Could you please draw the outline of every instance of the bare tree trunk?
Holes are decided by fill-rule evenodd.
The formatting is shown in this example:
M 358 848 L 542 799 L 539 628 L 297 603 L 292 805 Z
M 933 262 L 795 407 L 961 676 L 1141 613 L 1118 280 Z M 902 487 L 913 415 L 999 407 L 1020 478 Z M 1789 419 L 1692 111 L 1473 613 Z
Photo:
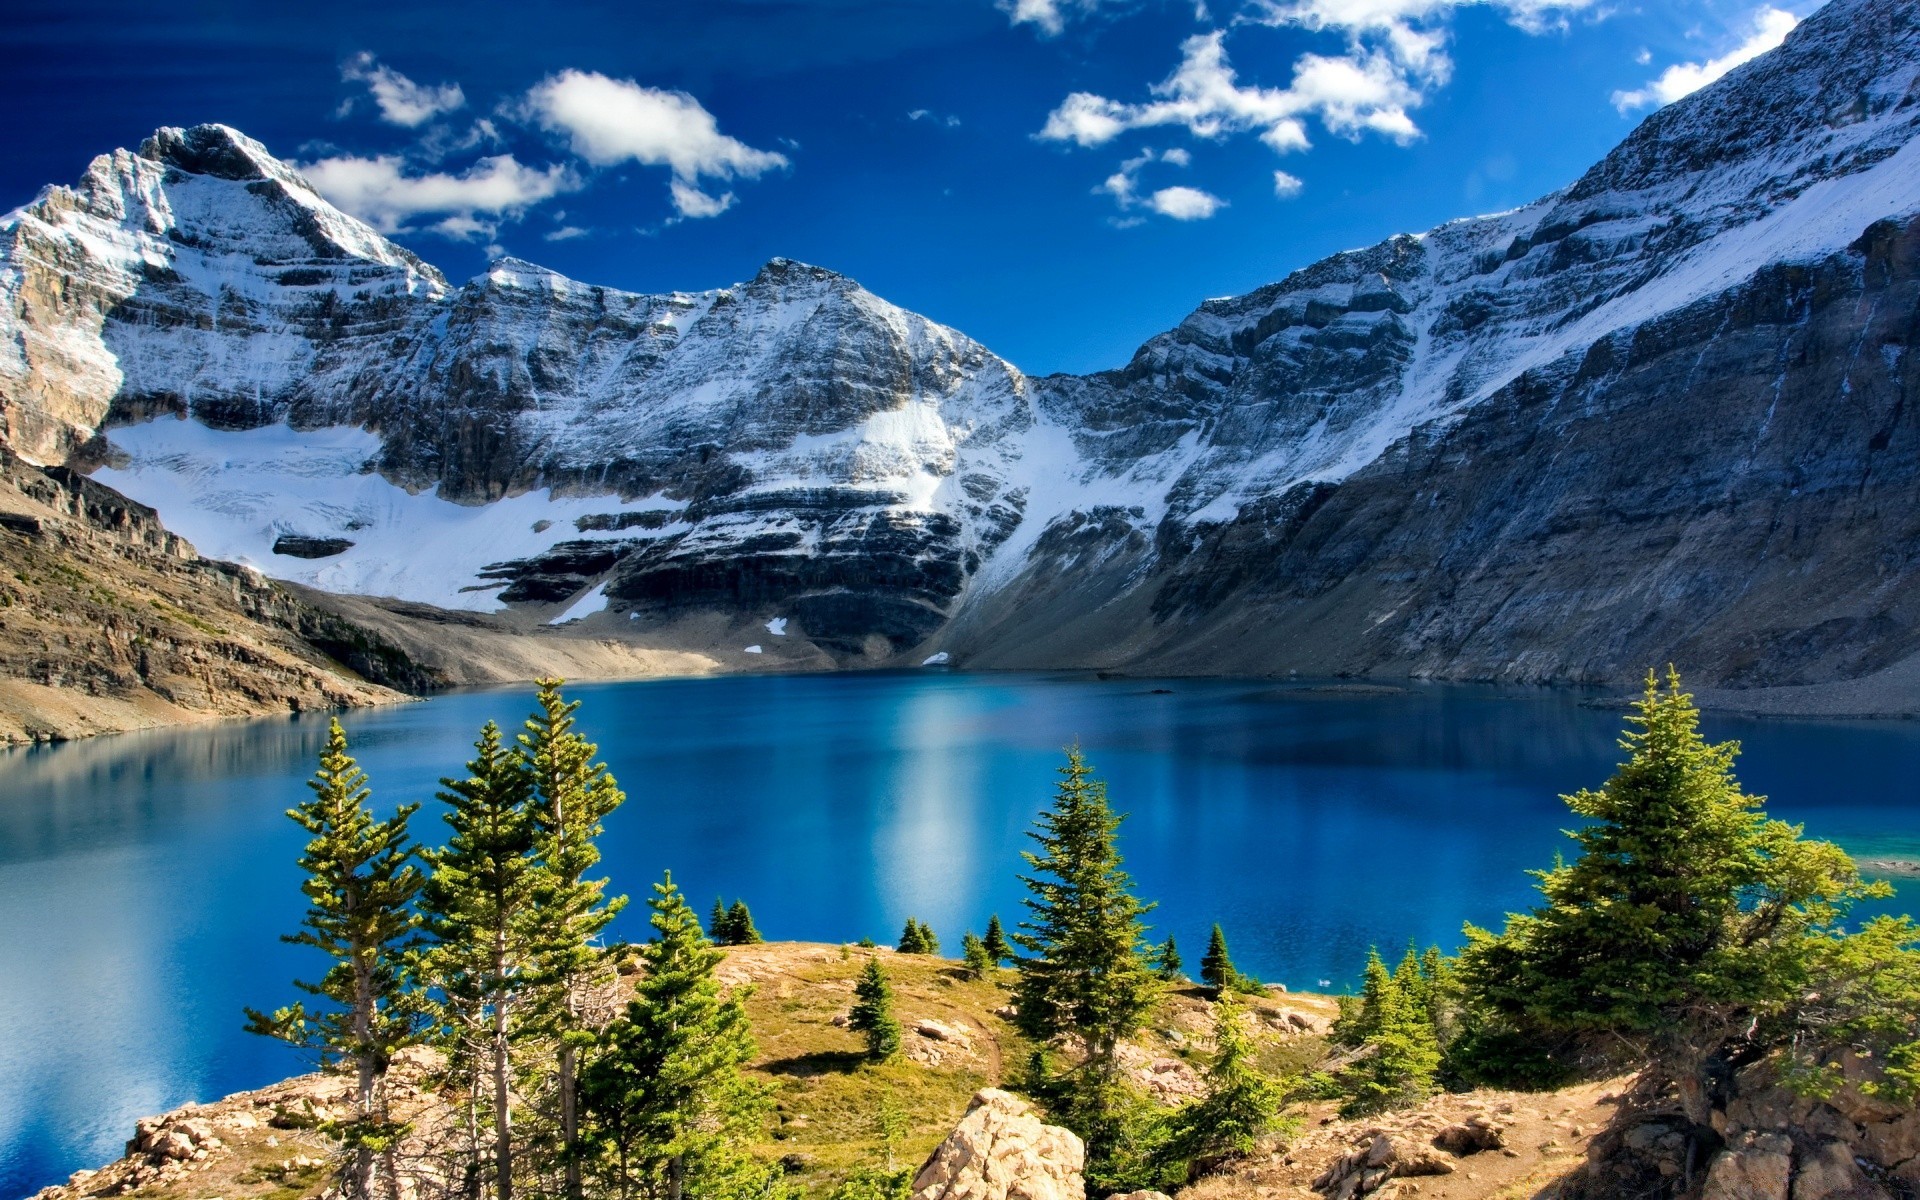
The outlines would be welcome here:
M 497 1200 L 511 1200 L 513 1184 L 513 1151 L 510 1103 L 510 1048 L 506 997 L 503 990 L 495 993 L 492 1008 L 492 1056 L 491 1069 L 494 1098 L 494 1152 Z M 505 949 L 503 932 L 496 935 L 496 969 L 504 972 Z
M 571 1045 L 563 1044 L 560 1051 L 558 1082 L 560 1093 L 561 1115 L 565 1165 L 565 1192 L 568 1200 L 582 1200 L 584 1191 L 581 1165 L 578 1150 L 578 1120 L 577 1089 L 575 1081 L 577 1049 Z

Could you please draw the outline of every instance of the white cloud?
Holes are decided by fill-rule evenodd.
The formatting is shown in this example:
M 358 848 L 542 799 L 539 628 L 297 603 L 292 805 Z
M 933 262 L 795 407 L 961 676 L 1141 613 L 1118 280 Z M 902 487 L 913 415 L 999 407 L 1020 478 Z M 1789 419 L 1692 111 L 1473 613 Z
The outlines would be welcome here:
M 532 205 L 582 186 L 574 172 L 560 163 L 541 170 L 523 165 L 510 154 L 482 158 L 462 173 L 410 174 L 399 156 L 334 156 L 301 166 L 302 173 L 326 199 L 387 233 L 399 230 L 410 218 L 428 214 L 447 214 L 426 228 L 454 238 L 490 237 L 500 217 L 516 216 Z
M 997 7 L 1008 14 L 1013 25 L 1034 24 L 1045 36 L 1055 36 L 1062 32 L 1070 15 L 1091 13 L 1100 6 L 1101 0 L 997 0 Z
M 1181 186 L 1162 188 L 1142 198 L 1138 191 L 1138 176 L 1143 169 L 1156 162 L 1185 168 L 1192 161 L 1188 151 L 1176 148 L 1160 152 L 1147 147 L 1142 153 L 1124 161 L 1095 191 L 1112 197 L 1122 212 L 1143 208 L 1181 221 L 1207 219 L 1227 202 L 1196 188 Z M 1113 221 L 1117 227 L 1128 228 L 1140 223 L 1140 217 L 1130 217 Z
M 583 227 L 572 225 L 564 225 L 543 235 L 543 240 L 550 242 L 560 242 L 590 236 L 591 231 Z
M 1226 205 L 1225 201 L 1202 190 L 1184 186 L 1175 186 L 1158 190 L 1149 197 L 1148 206 L 1154 211 L 1180 221 L 1202 220 L 1209 218 Z
M 1287 199 L 1300 195 L 1304 188 L 1304 182 L 1299 178 L 1285 171 L 1275 170 L 1273 174 L 1273 185 L 1275 197 Z
M 460 109 L 466 102 L 463 91 L 457 83 L 441 85 L 422 85 L 381 63 L 370 53 L 362 52 L 347 60 L 341 67 L 342 80 L 366 84 L 384 121 L 407 128 L 417 127 L 440 115 Z
M 694 97 L 682 92 L 657 89 L 591 72 L 567 70 L 546 79 L 529 91 L 523 108 L 536 123 L 549 131 L 566 135 L 573 152 L 593 165 L 608 166 L 627 161 L 672 169 L 670 193 L 681 218 L 715 216 L 735 202 L 731 191 L 715 196 L 703 188 L 703 180 L 751 179 L 789 163 L 780 153 L 756 149 L 719 131 L 716 119 Z
M 942 125 L 951 128 L 960 126 L 963 121 L 956 115 L 941 115 L 924 108 L 911 110 L 907 115 L 909 121 L 920 122 L 924 121 Z
M 1724 55 L 1701 62 L 1675 64 L 1639 89 L 1616 91 L 1612 97 L 1613 104 L 1622 113 L 1650 106 L 1664 106 L 1716 81 L 1736 67 L 1780 45 L 1797 24 L 1797 18 L 1789 12 L 1769 6 L 1757 10 L 1752 16 L 1752 31 L 1746 40 Z
M 1312 114 L 1334 134 L 1354 138 L 1369 130 L 1404 144 L 1420 135 L 1407 110 L 1420 104 L 1424 97 L 1386 53 L 1360 49 L 1338 58 L 1306 53 L 1295 62 L 1292 84 L 1283 90 L 1241 85 L 1225 54 L 1223 31 L 1190 37 L 1182 46 L 1182 62 L 1168 78 L 1150 89 L 1154 99 L 1133 105 L 1088 93 L 1072 93 L 1048 118 L 1039 137 L 1088 147 L 1100 145 L 1131 129 L 1173 125 L 1185 127 L 1194 136 L 1212 139 L 1235 133 L 1258 131 L 1262 141 L 1281 154 L 1305 149 L 1310 145 L 1303 118 Z

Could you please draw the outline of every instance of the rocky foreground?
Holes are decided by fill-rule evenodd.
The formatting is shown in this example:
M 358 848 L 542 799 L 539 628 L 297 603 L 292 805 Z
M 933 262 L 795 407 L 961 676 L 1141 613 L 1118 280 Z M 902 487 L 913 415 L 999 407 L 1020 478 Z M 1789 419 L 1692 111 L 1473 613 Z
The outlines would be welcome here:
M 1704 1200 L 1902 1200 L 1920 1193 L 1920 1115 L 1863 1094 L 1873 1064 L 1847 1061 L 1848 1083 L 1823 1102 L 1794 1098 L 1759 1063 L 1735 1075 L 1713 1118 L 1725 1147 L 1688 1163 L 1677 1101 L 1625 1077 L 1540 1093 L 1482 1091 L 1438 1096 L 1417 1108 L 1376 1118 L 1341 1120 L 1330 1102 L 1307 1105 L 1297 1128 L 1179 1191 L 1179 1200 L 1217 1200 L 1561 1197 L 1565 1200 L 1682 1194 Z M 913 1181 L 914 1200 L 1083 1200 L 1083 1144 L 1000 1086 L 1016 1071 L 1025 1047 L 1004 1019 L 1005 991 L 994 981 L 968 981 L 949 960 L 879 951 L 896 983 L 906 1038 L 902 1058 L 880 1067 L 862 1066 L 844 1019 L 863 952 L 819 945 L 781 944 L 732 949 L 723 971 L 730 985 L 753 984 L 750 1011 L 762 1054 L 754 1069 L 775 1087 L 777 1123 L 763 1152 L 816 1195 L 855 1167 L 880 1165 L 882 1150 L 870 1116 L 880 1096 L 897 1097 L 911 1112 L 900 1158 L 922 1163 Z M 39 1192 L 36 1200 L 123 1196 L 295 1200 L 325 1191 L 335 1146 L 316 1129 L 347 1102 L 348 1082 L 338 1077 L 311 1075 L 137 1122 L 122 1159 Z M 1126 1056 L 1129 1071 L 1164 1104 L 1195 1096 L 1212 1007 L 1199 990 L 1177 991 Z M 1332 1003 L 1323 997 L 1277 993 L 1251 1002 L 1248 1014 L 1262 1061 L 1275 1071 L 1321 1062 Z M 448 1111 L 435 1097 L 437 1057 L 410 1050 L 399 1068 L 398 1105 L 417 1125 L 406 1154 L 420 1197 L 433 1195 L 447 1168 L 434 1143 L 450 1128 Z

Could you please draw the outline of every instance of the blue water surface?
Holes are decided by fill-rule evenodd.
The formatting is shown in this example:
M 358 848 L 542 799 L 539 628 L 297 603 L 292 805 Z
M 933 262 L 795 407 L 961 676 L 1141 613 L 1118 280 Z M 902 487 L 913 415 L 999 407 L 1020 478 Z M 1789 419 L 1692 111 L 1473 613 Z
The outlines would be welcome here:
M 669 867 L 703 913 L 715 895 L 744 898 L 769 939 L 893 940 L 908 914 L 929 922 L 951 952 L 995 911 L 1011 924 L 1020 912 L 1023 836 L 1048 798 L 1063 744 L 1078 740 L 1126 813 L 1122 846 L 1160 937 L 1172 932 L 1194 962 L 1213 921 L 1222 922 L 1241 967 L 1294 988 L 1348 987 L 1370 945 L 1457 944 L 1462 920 L 1491 923 L 1531 898 L 1525 869 L 1549 862 L 1569 821 L 1558 794 L 1602 782 L 1619 758 L 1620 702 L 1581 693 L 1432 686 L 1382 690 L 1240 681 L 1149 681 L 932 672 L 739 677 L 577 686 L 582 722 L 629 795 L 604 837 L 605 873 L 637 902 L 613 933 L 643 937 L 646 886 Z M 327 721 L 307 716 L 152 732 L 0 754 L 0 1197 L 15 1197 L 117 1156 L 137 1117 L 277 1080 L 304 1067 L 289 1051 L 241 1031 L 241 1006 L 272 1007 L 296 998 L 289 981 L 319 969 L 311 952 L 278 943 L 304 912 L 293 863 L 303 836 L 282 812 L 302 797 Z M 1920 724 L 1708 720 L 1709 735 L 1742 739 L 1741 777 L 1776 813 L 1862 852 L 1920 853 Z M 438 840 L 437 778 L 459 770 L 482 721 L 521 722 L 529 691 L 474 691 L 342 717 L 382 806 L 426 800 L 415 833 Z

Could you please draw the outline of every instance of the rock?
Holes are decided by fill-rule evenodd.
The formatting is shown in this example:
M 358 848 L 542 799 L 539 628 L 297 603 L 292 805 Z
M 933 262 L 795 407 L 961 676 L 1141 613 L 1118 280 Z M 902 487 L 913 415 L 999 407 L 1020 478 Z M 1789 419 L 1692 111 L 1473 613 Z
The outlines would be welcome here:
M 831 1020 L 831 1024 L 838 1028 L 847 1028 L 850 1024 L 850 1018 L 848 1014 L 836 1014 Z
M 1379 1192 L 1389 1179 L 1452 1174 L 1455 1168 L 1450 1158 L 1430 1147 L 1384 1131 L 1373 1131 L 1364 1144 L 1333 1161 L 1312 1183 L 1313 1190 L 1324 1192 L 1331 1200 L 1347 1200 Z
M 1785 1135 L 1769 1133 L 1745 1136 L 1740 1144 L 1722 1151 L 1711 1161 L 1700 1200 L 1788 1200 L 1792 1169 L 1791 1142 Z
M 930 1018 L 923 1018 L 913 1023 L 912 1030 L 924 1037 L 970 1049 L 972 1042 L 971 1035 L 965 1028 L 947 1024 Z
M 1026 1102 L 1002 1090 L 989 1088 L 976 1093 L 958 1127 L 938 1146 L 913 1179 L 911 1200 L 1084 1200 L 1084 1144 L 1069 1130 L 1044 1124 Z
M 1165 1193 L 1149 1189 L 1109 1196 L 1108 1200 L 1172 1200 Z
M 1503 1149 L 1506 1144 L 1503 1129 L 1483 1115 L 1474 1115 L 1463 1122 L 1445 1127 L 1431 1139 L 1433 1145 L 1452 1154 L 1462 1157 L 1488 1150 Z
M 1868 1156 L 1889 1169 L 1895 1169 L 1911 1161 L 1920 1160 L 1920 1109 L 1907 1113 L 1897 1120 L 1866 1126 L 1860 1140 Z
M 1889 1193 L 1870 1179 L 1857 1163 L 1851 1148 L 1837 1141 L 1826 1141 L 1798 1157 L 1795 1163 L 1790 1200 L 1890 1200 Z

